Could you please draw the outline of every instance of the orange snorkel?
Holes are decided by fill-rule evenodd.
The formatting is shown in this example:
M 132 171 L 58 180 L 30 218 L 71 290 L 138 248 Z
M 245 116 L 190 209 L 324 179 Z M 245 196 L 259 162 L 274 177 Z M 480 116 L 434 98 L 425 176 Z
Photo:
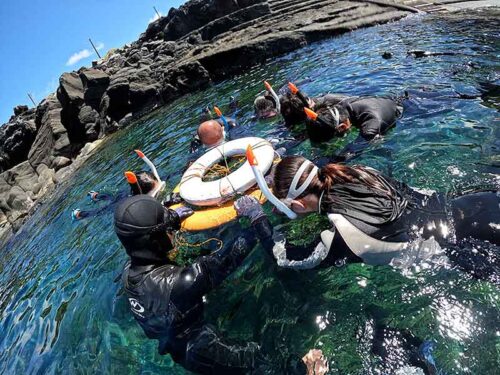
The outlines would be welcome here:
M 124 173 L 127 180 L 127 181 L 131 187 L 133 195 L 137 195 L 142 194 L 142 190 L 139 184 L 136 176 L 133 172 L 129 171 L 127 171 Z
M 291 93 L 297 96 L 302 102 L 306 108 L 309 108 L 310 107 L 309 103 L 307 99 L 302 92 L 298 89 L 296 85 L 291 82 L 289 82 L 288 85 L 289 88 Z

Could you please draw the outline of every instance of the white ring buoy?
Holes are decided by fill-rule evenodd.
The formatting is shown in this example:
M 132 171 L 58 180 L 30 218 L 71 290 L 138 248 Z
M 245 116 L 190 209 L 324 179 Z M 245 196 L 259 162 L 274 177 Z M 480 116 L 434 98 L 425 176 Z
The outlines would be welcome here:
M 202 179 L 208 169 L 221 160 L 237 155 L 244 155 L 248 144 L 252 145 L 255 154 L 259 161 L 258 167 L 264 175 L 271 168 L 274 158 L 274 149 L 270 142 L 258 137 L 248 137 L 227 142 L 207 152 L 193 163 L 183 175 L 180 184 L 180 194 L 183 199 L 190 204 L 201 206 L 212 206 L 220 204 L 235 196 L 237 194 L 242 194 L 257 183 L 251 167 L 247 161 L 238 169 L 222 179 L 204 182 Z

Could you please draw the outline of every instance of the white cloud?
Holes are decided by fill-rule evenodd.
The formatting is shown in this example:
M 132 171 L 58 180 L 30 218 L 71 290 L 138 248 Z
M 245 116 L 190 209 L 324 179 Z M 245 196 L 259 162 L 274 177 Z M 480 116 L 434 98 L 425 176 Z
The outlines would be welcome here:
M 94 54 L 94 52 L 88 49 L 84 49 L 71 55 L 67 62 L 66 61 L 66 66 L 71 66 L 77 63 L 82 60 L 87 58 Z M 97 50 L 102 50 L 104 47 L 104 43 L 100 42 L 95 45 L 95 46 Z
M 66 63 L 67 66 L 70 66 L 75 64 L 81 60 L 87 58 L 92 55 L 92 51 L 91 53 L 88 49 L 85 49 L 71 55 L 71 56 Z
M 149 19 L 149 23 L 151 23 L 159 19 L 160 18 L 156 12 L 155 13 L 153 17 Z M 163 15 L 160 11 L 160 16 L 163 17 L 164 15 L 164 13 Z

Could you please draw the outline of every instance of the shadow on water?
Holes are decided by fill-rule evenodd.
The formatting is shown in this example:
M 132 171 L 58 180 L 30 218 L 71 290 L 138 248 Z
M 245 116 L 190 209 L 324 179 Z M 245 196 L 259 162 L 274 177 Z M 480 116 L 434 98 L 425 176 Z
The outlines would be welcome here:
M 29 373 L 186 373 L 166 356 L 156 354 L 156 342 L 147 340 L 129 312 L 118 277 L 126 257 L 114 235 L 110 210 L 92 220 L 71 223 L 70 210 L 89 206 L 84 194 L 91 189 L 115 191 L 123 188 L 122 171 L 143 167 L 130 151 L 139 147 L 153 159 L 164 175 L 172 174 L 172 187 L 178 180 L 186 163 L 190 138 L 196 126 L 201 107 L 209 103 L 227 108 L 229 95 L 235 95 L 242 105 L 238 113 L 241 135 L 250 134 L 273 138 L 291 136 L 281 124 L 272 121 L 256 122 L 251 119 L 253 96 L 262 89 L 262 79 L 268 79 L 277 86 L 291 80 L 302 82 L 302 89 L 313 96 L 328 91 L 359 95 L 399 95 L 408 89 L 410 96 L 404 116 L 393 131 L 354 161 L 376 167 L 414 186 L 452 192 L 455 186 L 492 183 L 499 177 L 499 80 L 498 65 L 499 43 L 499 12 L 492 10 L 445 16 L 414 17 L 392 24 L 361 30 L 300 49 L 240 76 L 184 98 L 144 118 L 126 130 L 111 137 L 104 147 L 42 206 L 0 253 L 0 374 Z M 273 357 L 280 358 L 287 352 L 301 353 L 312 347 L 320 347 L 330 359 L 331 374 L 378 374 L 381 365 L 370 349 L 371 334 L 378 324 L 411 332 L 415 337 L 437 341 L 436 360 L 447 374 L 493 374 L 498 368 L 499 313 L 500 295 L 497 287 L 455 270 L 417 270 L 405 275 L 388 267 L 372 267 L 360 265 L 300 273 L 276 270 L 258 248 L 240 270 L 220 289 L 208 296 L 206 317 L 230 337 L 260 341 Z M 319 146 L 306 141 L 292 151 L 309 156 L 326 155 L 344 146 L 350 139 Z M 413 49 L 458 53 L 417 59 L 406 54 Z M 240 230 L 238 222 L 216 233 L 226 242 Z M 383 51 L 392 51 L 393 58 L 386 60 L 381 58 Z

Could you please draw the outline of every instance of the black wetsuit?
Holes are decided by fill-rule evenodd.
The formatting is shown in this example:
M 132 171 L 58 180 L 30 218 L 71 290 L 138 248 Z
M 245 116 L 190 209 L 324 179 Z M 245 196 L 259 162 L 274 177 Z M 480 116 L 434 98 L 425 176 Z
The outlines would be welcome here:
M 470 237 L 500 246 L 500 231 L 493 226 L 500 224 L 500 196 L 498 192 L 478 192 L 447 200 L 444 194 L 425 194 L 413 189 L 402 183 L 382 176 L 397 192 L 398 198 L 392 202 L 400 208 L 393 208 L 390 202 L 366 188 L 350 184 L 335 184 L 335 190 L 325 194 L 322 204 L 322 212 L 329 215 L 336 214 L 344 217 L 343 228 L 337 227 L 332 219 L 331 242 L 325 244 L 320 235 L 311 244 L 304 246 L 297 246 L 286 244 L 279 245 L 279 240 L 273 239 L 273 228 L 266 217 L 260 218 L 259 237 L 265 249 L 277 258 L 278 264 L 285 267 L 302 269 L 337 266 L 349 262 L 372 262 L 376 264 L 389 264 L 389 262 L 378 263 L 373 261 L 373 254 L 363 254 L 363 247 L 380 246 L 375 240 L 382 241 L 394 250 L 387 250 L 388 257 L 404 251 L 396 249 L 389 244 L 402 243 L 412 243 L 417 240 L 426 240 L 432 237 L 438 245 L 443 246 L 450 261 L 461 269 L 472 271 L 477 278 L 489 279 L 500 271 L 500 264 L 496 263 L 488 264 L 472 255 L 471 248 L 467 244 Z M 360 246 L 354 249 L 352 238 L 344 237 L 346 233 L 354 233 L 345 230 L 345 227 L 351 227 L 369 236 L 369 240 L 360 239 Z M 279 248 L 284 249 L 281 256 L 277 256 Z
M 257 344 L 251 343 L 244 345 L 232 345 L 225 342 L 213 328 L 205 323 L 203 317 L 203 296 L 222 283 L 243 261 L 255 244 L 254 236 L 246 235 L 238 238 L 232 245 L 209 256 L 201 257 L 189 267 L 180 267 L 168 264 L 160 266 L 149 265 L 143 266 L 132 266 L 128 262 L 122 275 L 125 289 L 131 305 L 131 310 L 148 337 L 159 341 L 159 354 L 169 353 L 177 363 L 178 362 L 191 371 L 214 374 L 235 374 L 249 372 L 265 362 Z
M 100 201 L 104 201 L 109 202 L 108 204 L 94 209 L 88 210 L 80 210 L 78 215 L 78 219 L 80 219 L 99 216 L 104 213 L 108 212 L 115 207 L 117 203 L 121 202 L 124 199 L 130 195 L 130 191 L 121 191 L 116 194 L 106 193 L 98 193 L 94 199 L 93 198 L 94 202 Z
M 359 135 L 355 141 L 342 150 L 334 160 L 337 161 L 342 161 L 357 154 L 368 145 L 368 142 L 376 137 L 384 134 L 396 124 L 396 120 L 401 117 L 402 111 L 401 100 L 381 97 L 370 97 L 348 97 L 343 99 L 336 103 L 337 106 L 345 108 L 349 114 L 349 118 L 353 127 L 359 128 Z M 307 121 L 306 126 L 309 137 L 313 142 L 321 142 L 331 140 L 335 135 L 335 131 L 328 126 L 319 122 L 313 122 Z M 315 107 L 315 111 L 319 111 L 326 107 L 333 107 L 327 100 L 322 103 L 318 103 Z
M 341 94 L 332 94 L 331 93 L 318 97 L 316 97 L 312 98 L 312 99 L 314 103 L 314 109 L 316 110 L 321 108 L 330 106 L 331 107 L 338 104 L 343 101 L 348 99 L 350 97 L 349 96 Z

